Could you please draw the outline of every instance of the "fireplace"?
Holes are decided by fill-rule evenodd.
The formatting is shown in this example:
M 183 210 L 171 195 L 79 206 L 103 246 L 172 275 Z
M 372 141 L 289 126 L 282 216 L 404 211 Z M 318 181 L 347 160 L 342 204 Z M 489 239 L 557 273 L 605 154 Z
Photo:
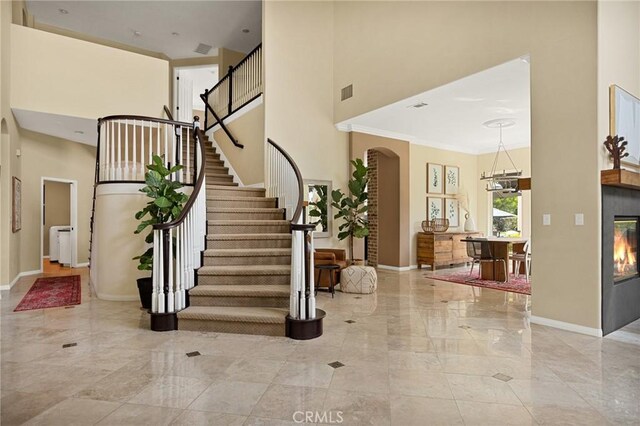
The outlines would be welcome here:
M 603 334 L 607 334 L 620 328 L 627 324 L 640 318 L 640 278 L 638 262 L 640 231 L 640 190 L 602 185 L 602 322 Z
M 628 217 L 615 217 L 614 222 L 613 259 L 613 265 L 614 283 L 616 283 L 638 276 L 638 222 L 638 218 Z

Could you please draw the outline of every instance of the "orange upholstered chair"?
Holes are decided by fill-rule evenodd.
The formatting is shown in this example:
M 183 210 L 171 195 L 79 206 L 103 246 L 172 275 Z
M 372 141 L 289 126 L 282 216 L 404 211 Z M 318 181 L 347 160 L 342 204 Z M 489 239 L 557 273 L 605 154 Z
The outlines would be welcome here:
M 317 248 L 314 253 L 314 265 L 337 265 L 341 268 L 330 272 L 334 274 L 333 281 L 334 279 L 334 284 L 338 284 L 340 280 L 340 271 L 348 266 L 348 262 L 346 259 L 346 251 L 343 249 Z M 314 282 L 317 287 L 330 287 L 330 280 L 329 273 L 323 270 L 321 280 L 322 281 L 318 282 L 319 270 L 314 270 Z

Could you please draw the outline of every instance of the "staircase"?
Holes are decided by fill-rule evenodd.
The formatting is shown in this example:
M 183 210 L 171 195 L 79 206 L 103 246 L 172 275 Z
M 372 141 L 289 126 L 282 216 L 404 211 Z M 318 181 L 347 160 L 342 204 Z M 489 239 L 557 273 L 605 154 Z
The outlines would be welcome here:
M 206 189 L 207 223 L 206 249 L 202 255 L 202 265 L 197 272 L 197 286 L 189 291 L 190 306 L 178 313 L 178 328 L 184 330 L 285 336 L 285 318 L 288 313 L 290 292 L 291 254 L 290 221 L 285 220 L 285 210 L 277 207 L 277 199 L 265 197 L 265 188 L 238 187 L 214 148 L 206 141 Z

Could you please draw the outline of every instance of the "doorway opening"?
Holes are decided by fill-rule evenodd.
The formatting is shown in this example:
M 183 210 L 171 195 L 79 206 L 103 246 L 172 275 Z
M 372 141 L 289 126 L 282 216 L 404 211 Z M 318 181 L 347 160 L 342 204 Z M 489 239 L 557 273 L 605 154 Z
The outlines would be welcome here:
M 40 248 L 41 268 L 44 272 L 45 259 L 50 264 L 57 264 L 61 266 L 74 268 L 78 266 L 77 253 L 77 181 L 50 177 L 41 177 L 41 240 Z
M 175 120 L 186 122 L 192 122 L 193 116 L 197 115 L 204 120 L 205 108 L 204 102 L 200 97 L 204 92 L 213 88 L 219 80 L 219 72 L 218 65 L 205 65 L 201 66 L 181 67 L 175 67 L 173 71 L 174 75 L 174 116 Z

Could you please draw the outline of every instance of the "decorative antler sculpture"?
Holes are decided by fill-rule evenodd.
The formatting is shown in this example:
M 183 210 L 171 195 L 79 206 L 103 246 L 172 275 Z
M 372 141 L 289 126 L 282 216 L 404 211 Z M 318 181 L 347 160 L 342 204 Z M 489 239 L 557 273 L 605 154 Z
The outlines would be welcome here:
M 626 147 L 628 142 L 624 140 L 624 137 L 614 136 L 608 135 L 604 144 L 613 159 L 613 169 L 620 169 L 620 163 L 622 158 L 629 156 L 629 153 L 625 153 Z

